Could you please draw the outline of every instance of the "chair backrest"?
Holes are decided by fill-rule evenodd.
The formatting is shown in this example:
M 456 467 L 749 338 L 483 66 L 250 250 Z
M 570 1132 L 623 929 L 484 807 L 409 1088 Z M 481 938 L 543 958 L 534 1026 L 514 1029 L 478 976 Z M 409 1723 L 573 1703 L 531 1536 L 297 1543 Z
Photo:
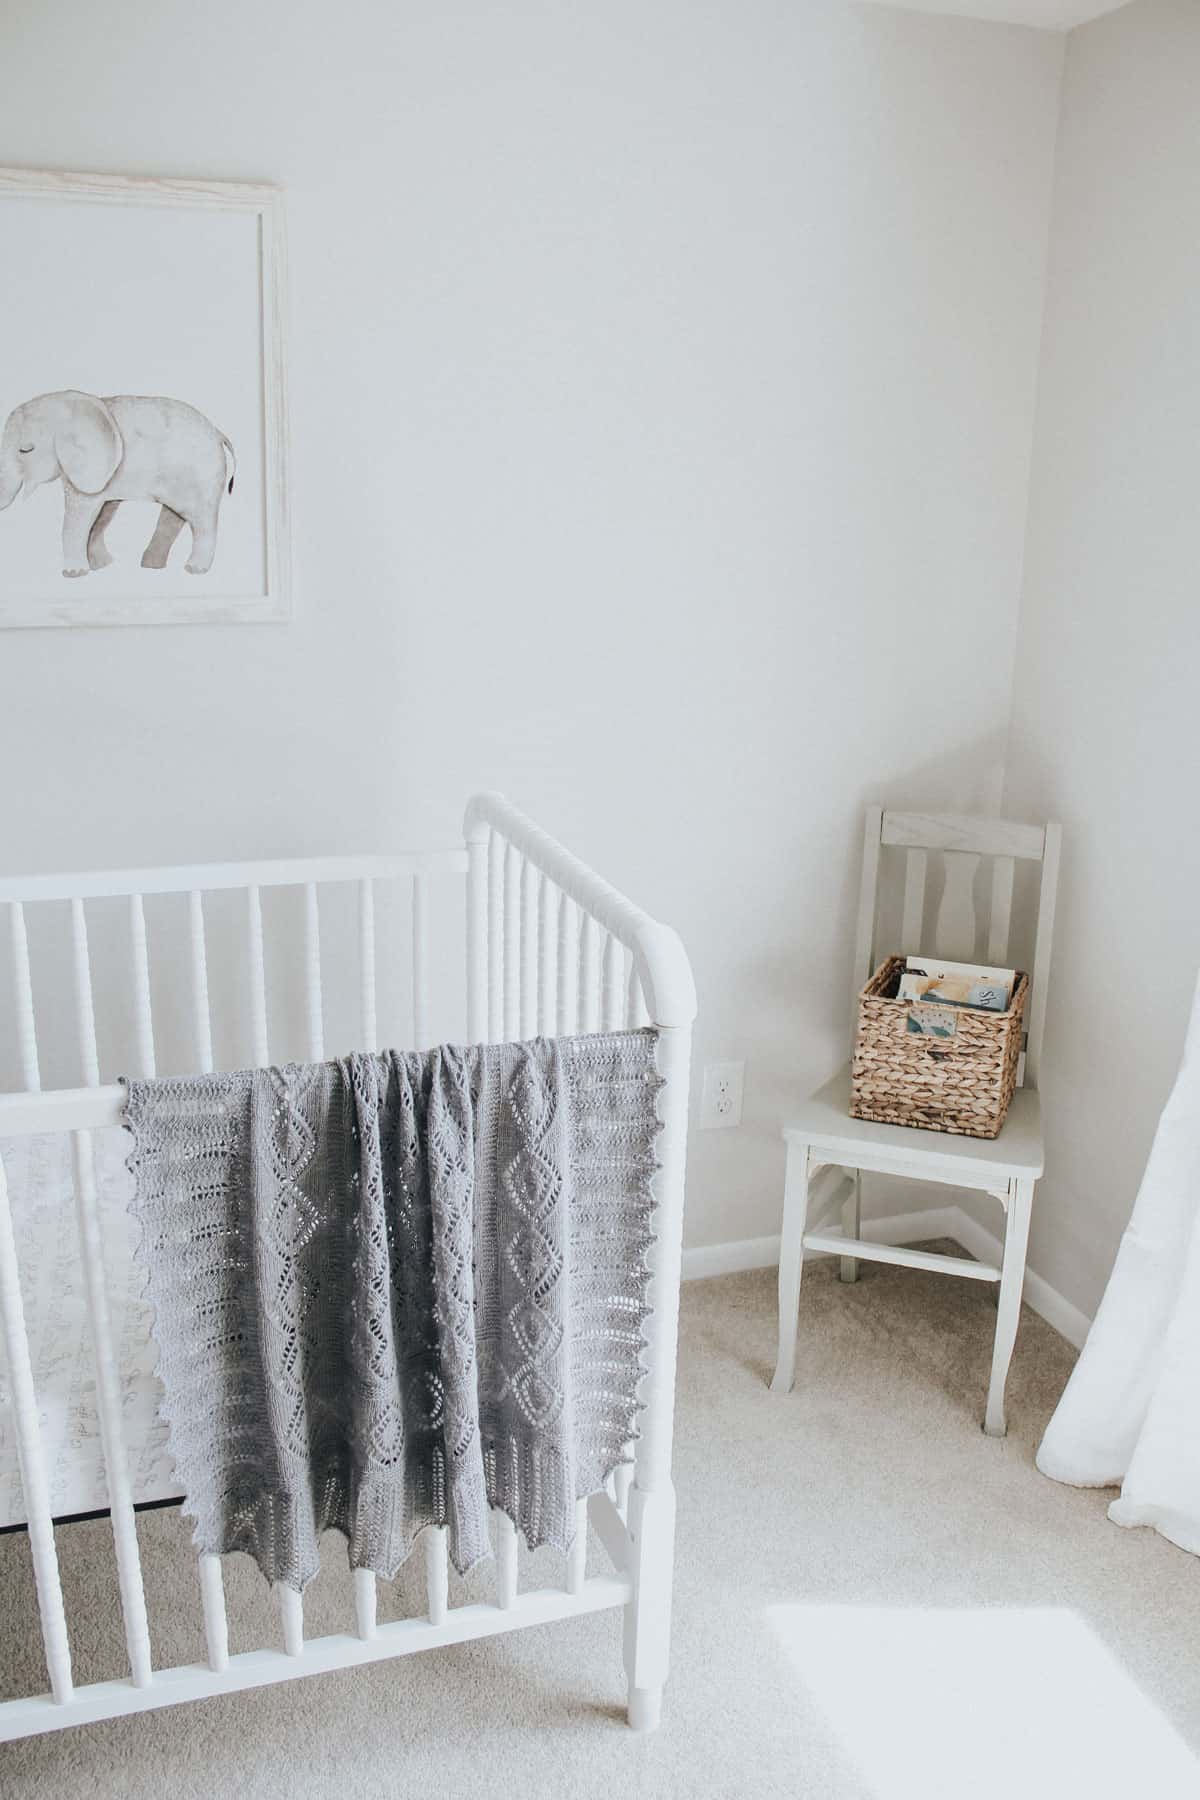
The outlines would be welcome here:
M 867 810 L 854 968 L 855 997 L 886 954 L 925 954 L 1010 967 L 1014 893 L 1018 864 L 1034 866 L 1039 876 L 1033 954 L 1024 966 L 1032 984 L 1026 1015 L 1026 1049 L 1018 1077 L 1026 1086 L 1037 1086 L 1043 1035 L 1061 843 L 1061 827 L 1054 822 L 1041 826 L 973 816 L 889 811 L 875 805 Z M 904 858 L 903 899 L 897 940 L 878 943 L 884 852 L 893 851 Z M 931 857 L 941 864 L 941 890 L 930 884 Z M 937 905 L 931 926 L 926 929 L 926 915 L 936 897 Z M 976 891 L 986 886 L 986 906 L 976 904 Z M 990 865 L 981 881 L 981 867 Z

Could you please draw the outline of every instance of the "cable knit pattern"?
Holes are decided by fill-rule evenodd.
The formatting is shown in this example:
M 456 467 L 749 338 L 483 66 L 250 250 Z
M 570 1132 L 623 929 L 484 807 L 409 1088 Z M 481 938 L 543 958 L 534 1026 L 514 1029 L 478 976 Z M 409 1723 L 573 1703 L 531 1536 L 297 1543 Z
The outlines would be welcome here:
M 489 1553 L 488 1506 L 505 1511 L 531 1545 L 570 1546 L 576 1500 L 598 1489 L 635 1435 L 647 1299 L 658 1088 L 652 1030 L 405 1054 L 394 1052 L 254 1071 L 126 1083 L 137 1217 L 173 1454 L 201 1552 L 247 1551 L 270 1580 L 300 1589 L 317 1573 L 319 1535 L 332 1526 L 347 1536 L 351 1563 L 391 1579 L 425 1526 L 448 1526 L 450 1558 L 463 1573 Z

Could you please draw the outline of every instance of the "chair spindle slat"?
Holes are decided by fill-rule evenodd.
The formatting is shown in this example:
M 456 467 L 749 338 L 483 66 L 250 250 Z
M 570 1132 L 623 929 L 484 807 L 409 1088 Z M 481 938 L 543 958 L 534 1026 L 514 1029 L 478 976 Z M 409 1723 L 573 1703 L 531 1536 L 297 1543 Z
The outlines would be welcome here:
M 943 888 L 938 910 L 935 938 L 938 955 L 963 960 L 973 960 L 976 954 L 978 924 L 974 900 L 974 884 L 980 861 L 979 854 L 945 851 L 943 857 L 945 874 Z
M 987 960 L 990 964 L 999 966 L 1007 963 L 1013 892 L 1015 864 L 1012 857 L 998 856 L 993 860 Z
M 927 852 L 922 849 L 909 849 L 906 854 L 906 868 L 901 933 L 901 953 L 905 955 L 921 953 L 927 867 Z

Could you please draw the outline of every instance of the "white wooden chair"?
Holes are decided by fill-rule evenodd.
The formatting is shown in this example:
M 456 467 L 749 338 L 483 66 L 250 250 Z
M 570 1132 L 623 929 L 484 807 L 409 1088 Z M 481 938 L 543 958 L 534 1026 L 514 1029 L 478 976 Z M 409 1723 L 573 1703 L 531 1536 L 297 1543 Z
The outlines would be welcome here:
M 842 1281 L 856 1280 L 859 1258 L 999 1283 L 998 1312 L 984 1430 L 995 1437 L 1005 1434 L 1004 1391 L 1018 1324 L 1033 1194 L 1045 1162 L 1037 1082 L 1044 1023 L 1061 837 L 1057 823 L 1042 827 L 982 818 L 890 812 L 874 806 L 867 815 L 854 970 L 855 997 L 886 953 L 931 953 L 963 960 L 978 959 L 982 940 L 988 964 L 1014 966 L 1008 961 L 1016 863 L 1040 864 L 1034 955 L 1020 965 L 1032 971 L 1025 1047 L 1012 1106 L 998 1138 L 987 1140 L 851 1119 L 849 1067 L 811 1097 L 784 1129 L 787 1157 L 779 1279 L 779 1351 L 771 1391 L 784 1394 L 793 1386 L 803 1251 L 840 1255 Z M 983 1191 L 998 1198 L 1008 1214 L 1002 1266 L 862 1241 L 860 1209 L 862 1170 Z M 902 916 L 898 942 L 879 942 L 882 853 L 888 849 L 905 854 Z M 924 931 L 930 853 L 942 854 L 944 878 L 932 933 Z M 982 933 L 973 898 L 982 859 L 991 861 L 987 934 Z M 841 1210 L 841 1231 L 827 1229 L 832 1213 Z M 811 1206 L 816 1228 L 807 1227 Z

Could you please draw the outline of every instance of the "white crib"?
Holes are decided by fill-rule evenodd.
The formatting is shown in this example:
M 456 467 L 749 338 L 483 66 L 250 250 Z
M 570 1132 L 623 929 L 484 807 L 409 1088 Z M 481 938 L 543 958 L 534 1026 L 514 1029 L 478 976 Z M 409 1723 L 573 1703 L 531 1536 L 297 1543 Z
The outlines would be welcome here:
M 314 859 L 0 880 L 11 923 L 10 1016 L 24 1091 L 0 1094 L 0 1141 L 47 1133 L 70 1134 L 82 1280 L 94 1357 L 96 1403 L 129 1666 L 129 1679 L 74 1685 L 53 1504 L 7 1184 L 0 1163 L 0 1303 L 15 1440 L 50 1692 L 0 1702 L 0 1741 L 405 1654 L 608 1608 L 623 1607 L 629 1723 L 640 1730 L 657 1724 L 668 1657 L 675 1510 L 671 1458 L 690 1043 L 696 992 L 678 936 L 640 911 L 497 795 L 480 795 L 467 805 L 462 849 L 405 855 Z M 432 990 L 443 965 L 432 943 L 436 927 L 458 910 L 465 922 L 465 1034 L 472 1043 L 654 1024 L 660 1029 L 661 1131 L 644 1400 L 633 1467 L 580 1506 L 580 1526 L 559 1587 L 519 1591 L 516 1530 L 498 1518 L 494 1603 L 450 1605 L 445 1531 L 425 1532 L 426 1617 L 377 1622 L 375 1576 L 346 1571 L 346 1633 L 306 1639 L 300 1597 L 280 1588 L 280 1646 L 231 1655 L 220 1557 L 197 1559 L 207 1663 L 155 1668 L 142 1576 L 116 1345 L 102 1251 L 93 1132 L 120 1123 L 123 1090 L 102 1080 L 98 1019 L 114 994 L 130 1018 L 138 1065 L 120 1073 L 156 1074 L 156 1037 L 187 1028 L 193 1070 L 214 1068 L 214 1037 L 231 1048 L 221 1067 L 271 1061 L 269 990 L 298 998 L 308 1057 L 324 1058 L 330 958 L 322 959 L 322 908 L 328 891 L 354 919 L 357 950 L 337 959 L 340 976 L 352 961 L 358 1013 L 353 1042 L 330 1043 L 329 1053 L 378 1048 L 377 969 L 386 940 L 377 930 L 377 894 L 407 889 L 406 995 L 413 1047 L 425 1048 L 437 1005 Z M 29 916 L 56 903 L 70 906 L 69 967 L 82 1086 L 43 1091 L 35 982 L 49 993 L 59 970 L 41 971 Z M 236 994 L 248 1015 L 248 1042 L 217 1006 L 205 900 L 229 923 L 231 900 L 240 910 Z M 89 946 L 89 902 L 102 903 L 109 922 L 114 901 L 126 909 L 117 984 L 103 982 L 96 942 Z M 169 958 L 147 921 L 146 899 L 168 895 L 182 930 Z M 300 923 L 290 939 L 269 929 L 274 890 L 299 889 Z M 588 1528 L 602 1545 L 612 1573 L 586 1574 Z

